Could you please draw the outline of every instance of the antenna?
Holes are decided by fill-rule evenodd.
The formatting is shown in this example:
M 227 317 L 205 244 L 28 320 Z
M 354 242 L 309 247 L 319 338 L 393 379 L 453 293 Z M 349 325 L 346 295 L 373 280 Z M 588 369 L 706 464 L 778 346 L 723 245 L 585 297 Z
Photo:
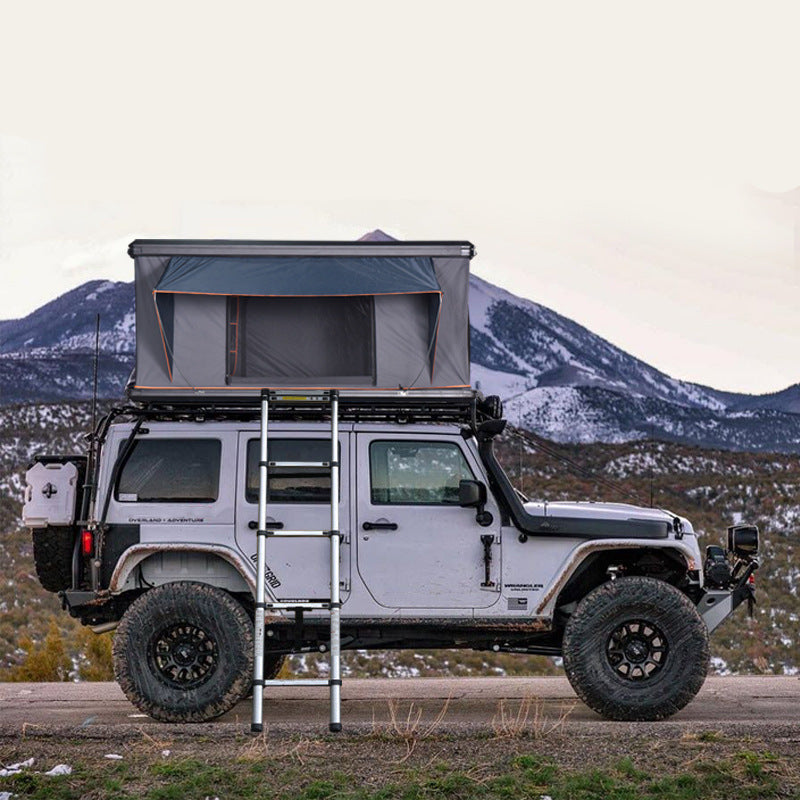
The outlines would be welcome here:
M 88 522 L 88 514 L 96 486 L 94 479 L 94 457 L 98 386 L 98 371 L 100 348 L 100 314 L 97 313 L 95 323 L 95 346 L 94 351 L 90 432 L 88 438 L 88 445 L 86 475 L 84 482 L 84 492 L 82 502 L 82 519 L 84 523 Z
M 524 495 L 524 484 L 523 461 L 523 442 L 521 438 L 518 439 L 519 445 L 519 480 L 520 492 Z M 518 430 L 521 430 L 521 402 L 518 408 L 518 422 L 517 426 Z
M 650 464 L 649 487 L 650 501 L 650 508 L 654 507 L 654 466 L 655 460 L 654 449 L 654 427 L 652 421 L 650 424 L 650 453 L 651 457 Z
M 96 421 L 97 398 L 98 390 L 98 370 L 100 342 L 100 313 L 96 314 L 94 359 L 93 370 L 93 384 L 92 395 L 91 418 L 91 426 L 92 432 L 94 432 Z

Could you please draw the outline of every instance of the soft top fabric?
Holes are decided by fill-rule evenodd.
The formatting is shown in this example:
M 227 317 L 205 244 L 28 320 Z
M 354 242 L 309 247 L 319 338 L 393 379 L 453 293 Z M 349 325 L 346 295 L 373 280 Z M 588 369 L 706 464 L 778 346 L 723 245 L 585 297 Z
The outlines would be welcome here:
M 222 256 L 199 257 L 195 256 L 174 256 L 171 260 L 154 290 L 160 293 L 186 293 L 246 296 L 320 296 L 400 294 L 441 292 L 430 257 L 334 257 L 330 256 L 308 257 L 256 256 L 244 257 Z

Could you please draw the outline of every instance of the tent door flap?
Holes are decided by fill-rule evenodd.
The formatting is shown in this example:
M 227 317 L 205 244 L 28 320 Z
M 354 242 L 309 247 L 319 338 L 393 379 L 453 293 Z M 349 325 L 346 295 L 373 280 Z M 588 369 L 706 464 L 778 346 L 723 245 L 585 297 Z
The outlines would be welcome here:
M 300 385 L 322 381 L 332 384 L 375 385 L 376 369 L 375 338 L 375 305 L 373 296 L 300 296 L 296 297 L 234 296 L 228 298 L 228 352 L 227 383 L 235 385 Z

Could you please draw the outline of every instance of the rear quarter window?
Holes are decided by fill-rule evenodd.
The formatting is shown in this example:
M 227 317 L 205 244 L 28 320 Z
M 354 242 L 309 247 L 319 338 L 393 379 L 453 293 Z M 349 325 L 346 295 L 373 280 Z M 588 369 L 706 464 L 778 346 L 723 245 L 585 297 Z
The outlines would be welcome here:
M 218 439 L 153 438 L 136 440 L 130 455 L 122 469 L 115 491 L 115 499 L 119 502 L 150 502 L 214 503 L 218 498 L 220 473 L 221 443 Z

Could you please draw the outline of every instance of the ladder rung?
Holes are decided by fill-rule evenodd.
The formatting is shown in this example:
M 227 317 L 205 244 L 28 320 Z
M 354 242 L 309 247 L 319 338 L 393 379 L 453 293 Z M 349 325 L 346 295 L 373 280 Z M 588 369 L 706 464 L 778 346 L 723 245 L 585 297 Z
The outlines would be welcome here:
M 329 403 L 331 399 L 330 393 L 324 393 L 305 394 L 283 393 L 269 393 L 268 398 L 269 402 L 319 402 L 323 401 Z
M 327 461 L 316 462 L 312 461 L 298 461 L 294 462 L 284 461 L 269 461 L 267 466 L 271 468 L 274 467 L 306 467 L 331 468 L 331 462 Z
M 291 538 L 312 537 L 329 537 L 331 532 L 323 530 L 277 530 L 268 529 L 265 534 L 271 538 L 287 537 Z
M 272 609 L 279 609 L 283 610 L 300 609 L 308 610 L 327 609 L 330 607 L 330 602 L 265 602 L 265 608 Z
M 329 679 L 271 679 L 269 680 L 264 680 L 264 685 L 279 686 L 329 686 Z

